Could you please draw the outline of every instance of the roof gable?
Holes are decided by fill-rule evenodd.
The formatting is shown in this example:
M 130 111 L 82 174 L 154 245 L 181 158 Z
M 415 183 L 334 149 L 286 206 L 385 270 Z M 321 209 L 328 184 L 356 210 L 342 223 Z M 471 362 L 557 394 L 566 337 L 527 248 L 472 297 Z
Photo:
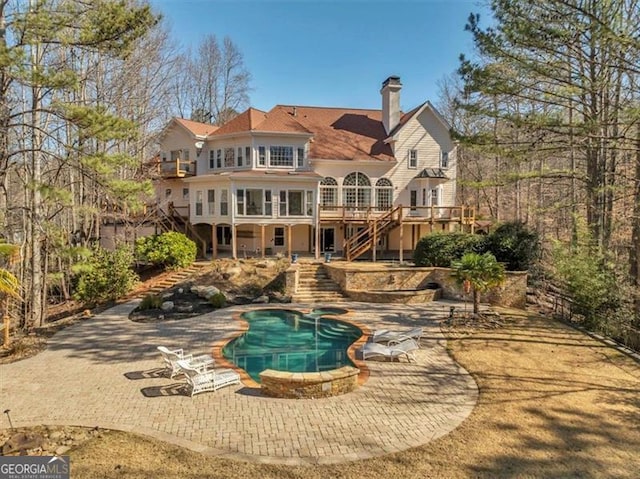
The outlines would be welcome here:
M 389 134 L 387 141 L 392 140 L 395 135 L 413 118 L 418 117 L 424 110 L 429 110 L 440 123 L 444 126 L 447 131 L 451 130 L 451 126 L 430 102 L 427 101 L 422 104 L 402 116 L 398 124 Z

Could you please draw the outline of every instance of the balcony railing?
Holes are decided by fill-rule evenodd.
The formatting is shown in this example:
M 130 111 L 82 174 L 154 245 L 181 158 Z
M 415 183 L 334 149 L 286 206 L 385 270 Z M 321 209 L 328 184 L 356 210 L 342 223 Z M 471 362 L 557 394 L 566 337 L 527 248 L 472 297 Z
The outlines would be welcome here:
M 196 161 L 186 161 L 178 159 L 176 160 L 160 161 L 158 164 L 158 173 L 165 178 L 181 178 L 196 175 Z
M 466 206 L 401 206 L 401 216 L 404 221 L 410 221 L 449 222 L 461 222 L 465 224 L 469 224 L 475 220 L 475 212 L 474 208 Z M 380 217 L 387 213 L 391 208 L 366 207 L 346 206 L 334 206 L 320 205 L 320 220 L 327 220 L 358 221 L 363 221 L 367 222 Z

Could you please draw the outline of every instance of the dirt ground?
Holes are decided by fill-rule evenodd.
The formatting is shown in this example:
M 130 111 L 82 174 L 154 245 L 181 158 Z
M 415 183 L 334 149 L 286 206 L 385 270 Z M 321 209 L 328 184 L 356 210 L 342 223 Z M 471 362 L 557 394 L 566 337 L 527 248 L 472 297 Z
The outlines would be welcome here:
M 89 440 L 70 452 L 73 478 L 175 478 L 188 479 L 213 478 L 359 478 L 365 477 L 442 478 L 499 478 L 600 477 L 637 478 L 640 474 L 640 365 L 625 355 L 563 324 L 531 314 L 511 311 L 510 319 L 500 328 L 477 329 L 464 327 L 446 328 L 451 354 L 474 375 L 481 392 L 479 402 L 470 417 L 458 428 L 448 435 L 425 446 L 378 458 L 332 466 L 304 467 L 273 466 L 239 462 L 206 456 L 168 444 L 120 432 L 107 432 L 99 438 Z

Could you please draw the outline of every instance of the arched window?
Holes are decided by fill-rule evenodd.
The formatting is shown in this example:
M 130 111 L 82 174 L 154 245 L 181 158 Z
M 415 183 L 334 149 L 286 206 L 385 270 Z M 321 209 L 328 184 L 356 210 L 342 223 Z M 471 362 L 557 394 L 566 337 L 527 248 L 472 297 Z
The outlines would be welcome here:
M 343 181 L 343 197 L 345 206 L 356 207 L 367 207 L 371 206 L 371 183 L 368 177 L 364 174 L 360 172 L 352 172 L 345 177 Z
M 334 210 L 338 203 L 338 183 L 334 178 L 330 177 L 326 177 L 321 180 L 320 185 L 320 201 L 322 209 L 327 210 Z
M 379 178 L 376 183 L 376 207 L 379 211 L 391 209 L 393 202 L 393 186 L 390 180 L 386 178 Z

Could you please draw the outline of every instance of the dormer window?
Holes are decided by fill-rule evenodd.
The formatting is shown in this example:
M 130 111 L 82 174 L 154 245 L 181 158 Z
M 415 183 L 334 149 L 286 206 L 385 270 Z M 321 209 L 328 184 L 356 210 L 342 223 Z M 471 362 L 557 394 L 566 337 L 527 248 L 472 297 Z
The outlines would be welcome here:
M 441 151 L 440 164 L 440 168 L 448 168 L 449 160 L 449 153 L 444 151 Z
M 413 169 L 417 168 L 418 158 L 418 151 L 414 149 L 410 150 L 409 151 L 409 156 L 408 167 Z
M 297 151 L 297 167 L 300 168 L 304 167 L 305 163 L 305 149 L 303 148 L 298 148 Z

